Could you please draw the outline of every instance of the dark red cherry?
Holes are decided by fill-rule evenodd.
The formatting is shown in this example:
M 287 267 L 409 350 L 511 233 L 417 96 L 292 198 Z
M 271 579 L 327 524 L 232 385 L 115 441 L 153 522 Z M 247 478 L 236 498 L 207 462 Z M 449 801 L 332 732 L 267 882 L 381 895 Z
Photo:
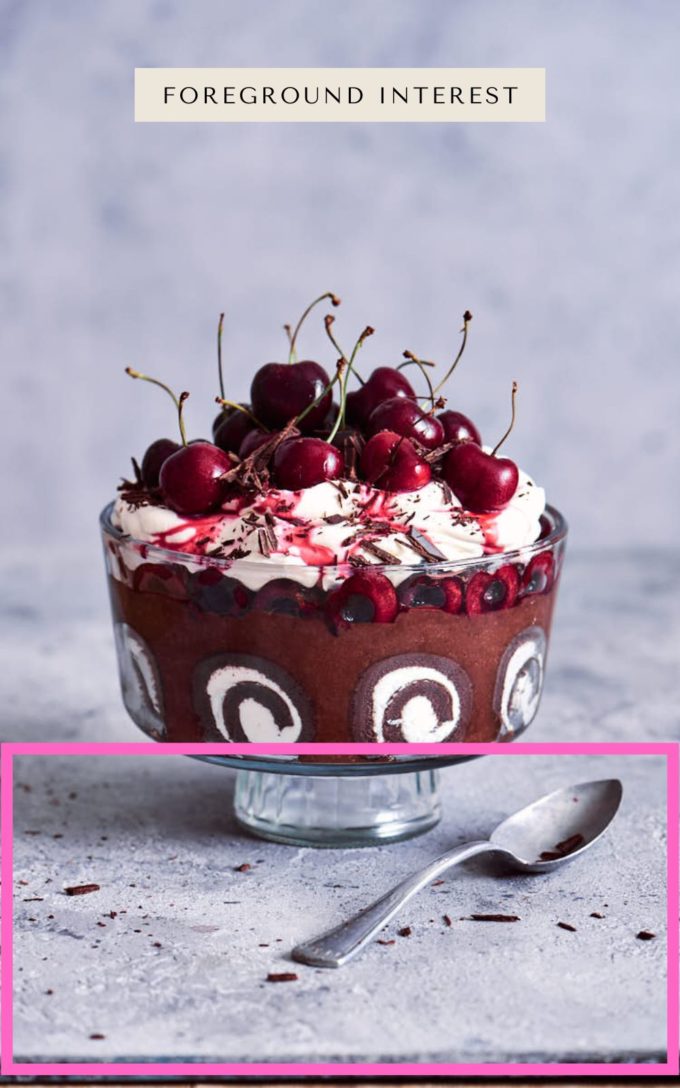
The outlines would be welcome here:
M 346 400 L 346 416 L 347 422 L 362 429 L 367 428 L 370 415 L 383 401 L 397 397 L 415 399 L 416 394 L 407 378 L 397 368 L 379 367 L 373 372 L 360 389 L 348 393 Z
M 360 432 L 355 427 L 343 427 L 337 432 L 332 441 L 332 445 L 344 452 L 346 442 L 353 440 L 358 440 L 362 445 L 363 439 Z
M 303 412 L 323 391 L 330 381 L 327 372 L 314 361 L 304 361 L 293 364 L 268 363 L 256 372 L 251 388 L 251 397 L 253 413 L 264 425 L 273 429 L 280 428 Z M 322 427 L 332 403 L 332 392 L 330 389 L 300 423 L 300 430 L 306 434 Z
M 271 433 L 267 433 L 259 429 L 254 429 L 247 433 L 238 450 L 238 455 L 242 461 L 249 456 L 271 439 L 274 437 Z
M 306 437 L 298 437 L 283 442 L 278 448 L 274 456 L 274 482 L 279 488 L 296 491 L 311 487 L 324 481 L 337 479 L 342 475 L 344 467 L 343 459 L 338 450 L 323 439 Z
M 456 411 L 448 410 L 440 413 L 437 417 L 444 429 L 444 439 L 445 443 L 471 441 L 481 446 L 482 442 L 480 433 L 474 423 L 462 413 Z
M 551 588 L 554 578 L 554 555 L 550 552 L 542 552 L 531 559 L 526 568 L 522 577 L 522 591 L 523 595 L 546 593 Z
M 434 609 L 453 614 L 460 613 L 464 597 L 462 582 L 458 577 L 443 578 L 430 576 L 425 574 L 416 574 L 400 584 L 398 592 L 401 604 L 408 608 Z
M 241 616 L 249 610 L 254 596 L 253 592 L 236 579 L 226 576 L 217 567 L 207 567 L 190 575 L 189 582 L 189 597 L 203 611 L 232 616 Z
M 210 442 L 194 442 L 181 448 L 166 460 L 161 469 L 159 482 L 165 501 L 177 512 L 188 515 L 208 512 L 219 504 L 225 494 L 225 486 L 221 478 L 233 465 L 227 454 Z
M 367 429 L 371 435 L 383 430 L 389 430 L 414 440 L 428 449 L 434 450 L 444 442 L 444 428 L 441 422 L 428 413 L 415 401 L 399 395 L 382 402 L 371 413 Z
M 369 439 L 361 455 L 361 468 L 366 481 L 383 490 L 404 492 L 419 490 L 431 480 L 431 466 L 417 453 L 410 440 L 390 431 L 382 431 Z
M 445 479 L 465 509 L 477 513 L 488 513 L 500 510 L 511 500 L 517 489 L 519 478 L 518 466 L 510 459 L 497 457 L 483 451 L 476 443 L 469 441 L 458 444 L 451 449 L 444 460 L 443 473 Z
M 226 409 L 222 414 L 221 421 L 213 428 L 214 444 L 226 452 L 238 453 L 241 444 L 246 436 L 254 430 L 258 430 L 256 422 L 249 415 L 236 409 Z
M 308 588 L 290 579 L 280 578 L 266 583 L 257 593 L 255 600 L 255 607 L 264 612 L 294 616 L 305 619 L 312 617 L 318 612 L 323 596 L 322 591 L 317 587 Z
M 187 569 L 177 564 L 158 564 L 146 562 L 135 568 L 132 581 L 134 592 L 147 592 L 161 594 L 177 599 L 187 599 Z
M 497 611 L 512 607 L 517 599 L 520 582 L 520 578 L 517 569 L 513 566 L 508 564 L 501 567 L 494 573 L 480 571 L 472 577 L 467 587 L 466 596 L 466 607 L 469 615 Z
M 155 441 L 149 446 L 144 455 L 141 467 L 142 480 L 145 486 L 150 489 L 158 487 L 160 469 L 167 458 L 180 449 L 179 444 L 167 438 L 163 438 Z
M 353 623 L 388 623 L 393 621 L 398 611 L 398 601 L 396 591 L 390 580 L 383 573 L 368 571 L 359 571 L 348 578 L 328 596 L 326 603 L 326 613 L 335 629 L 345 627 Z

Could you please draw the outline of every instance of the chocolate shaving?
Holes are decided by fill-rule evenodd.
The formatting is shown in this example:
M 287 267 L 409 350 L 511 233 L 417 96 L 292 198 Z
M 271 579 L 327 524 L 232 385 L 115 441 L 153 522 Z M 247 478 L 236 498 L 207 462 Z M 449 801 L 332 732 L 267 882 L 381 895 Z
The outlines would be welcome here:
M 516 922 L 520 920 L 519 916 L 514 915 L 494 914 L 483 914 L 475 913 L 460 920 L 469 920 L 485 922 L 498 922 L 502 923 L 509 922 Z
M 390 946 L 396 944 L 396 939 L 377 939 L 376 943 L 385 946 Z
M 419 447 L 419 452 L 422 459 L 431 464 L 436 463 L 443 459 L 456 443 L 450 442 L 442 445 L 434 450 L 423 449 L 423 447 Z
M 266 981 L 274 983 L 283 982 L 297 981 L 299 977 L 297 973 L 293 972 L 271 972 L 266 976 Z
M 583 845 L 585 841 L 583 835 L 576 833 L 565 840 L 555 845 L 553 850 L 544 851 L 539 855 L 539 860 L 546 861 L 557 860 L 567 856 Z
M 656 934 L 646 930 L 642 930 L 636 934 L 636 939 L 644 941 L 648 941 L 656 938 Z
M 325 524 L 331 525 L 335 525 L 339 524 L 344 523 L 346 519 L 343 516 L 338 514 L 339 515 L 332 515 L 325 518 L 324 519 Z
M 136 484 L 140 487 L 143 487 L 143 479 L 141 470 L 136 458 L 132 457 L 131 460 L 135 477 Z
M 448 483 L 444 480 L 442 480 L 441 483 L 444 500 L 448 506 L 449 505 L 453 504 L 454 498 L 453 492 Z
M 66 887 L 64 890 L 66 895 L 71 896 L 82 895 L 92 893 L 100 890 L 100 885 L 95 883 L 86 884 Z
M 351 555 L 347 557 L 347 561 L 351 566 L 360 568 L 364 568 L 370 566 L 370 562 L 366 559 L 358 555 Z
M 416 530 L 410 527 L 407 533 L 404 534 L 404 543 L 414 551 L 414 552 L 428 563 L 435 563 L 440 561 L 445 558 L 439 553 L 434 554 L 423 542 L 425 538 Z
M 266 557 L 270 556 L 272 551 L 267 533 L 265 529 L 261 528 L 257 530 L 258 545 L 261 553 Z
M 232 550 L 227 557 L 230 560 L 234 560 L 248 557 L 249 553 L 248 549 L 239 546 Z
M 394 555 L 378 546 L 371 540 L 361 542 L 361 547 L 365 550 L 372 554 L 383 562 L 389 564 L 399 564 L 400 560 Z
M 558 927 L 570 932 L 577 932 L 576 927 L 568 923 L 561 921 L 559 921 L 556 923 Z

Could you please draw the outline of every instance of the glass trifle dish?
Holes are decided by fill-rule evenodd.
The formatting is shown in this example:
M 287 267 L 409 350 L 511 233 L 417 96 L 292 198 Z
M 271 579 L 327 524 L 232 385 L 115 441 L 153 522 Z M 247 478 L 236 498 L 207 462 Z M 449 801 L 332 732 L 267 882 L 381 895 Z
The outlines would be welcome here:
M 221 318 L 217 336 L 222 408 L 214 424 L 213 441 L 187 441 L 183 417 L 185 394 L 173 398 L 179 416 L 181 441 L 155 440 L 101 518 L 123 696 L 130 717 L 148 734 L 163 741 L 256 742 L 485 742 L 513 739 L 530 724 L 538 708 L 566 533 L 563 517 L 545 502 L 544 490 L 495 446 L 485 445 L 473 421 L 446 404 L 446 384 L 466 348 L 471 315 L 465 312 L 458 354 L 440 381 L 435 367 L 407 352 L 400 366 L 381 366 L 361 379 L 356 372 L 359 350 L 373 330 L 367 326 L 349 354 L 339 346 L 331 312 L 324 319 L 337 362 L 330 372 L 314 361 L 297 361 L 296 344 L 302 321 L 319 301 L 340 302 L 328 293 L 310 306 L 289 336 L 290 362 L 266 364 L 255 373 L 248 404 L 228 402 L 222 377 Z

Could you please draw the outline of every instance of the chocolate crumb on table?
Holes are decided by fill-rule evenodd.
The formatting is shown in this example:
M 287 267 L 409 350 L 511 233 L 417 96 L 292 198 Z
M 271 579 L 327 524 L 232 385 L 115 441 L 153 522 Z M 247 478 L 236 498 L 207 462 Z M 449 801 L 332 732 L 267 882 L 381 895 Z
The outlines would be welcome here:
M 252 866 L 250 863 L 243 863 L 234 867 L 234 872 L 247 872 L 251 870 Z
M 100 890 L 100 885 L 93 883 L 79 885 L 66 887 L 64 891 L 66 895 L 71 896 L 82 895 L 92 893 Z
M 654 940 L 657 935 L 647 930 L 642 930 L 636 934 L 636 939 L 644 941 Z
M 384 946 L 390 946 L 396 944 L 396 939 L 382 939 L 378 938 L 376 942 L 377 943 Z
M 590 917 L 598 919 L 603 919 L 605 916 L 601 913 L 596 911 L 590 913 Z
M 284 982 L 297 981 L 299 978 L 298 974 L 294 972 L 270 972 L 266 978 L 266 982 Z
M 93 1033 L 88 1036 L 92 1040 L 101 1040 L 105 1039 L 105 1035 L 100 1033 Z
M 568 923 L 561 921 L 559 921 L 556 923 L 559 928 L 561 928 L 570 932 L 575 932 L 577 931 L 576 927 Z
M 398 935 L 405 938 L 411 936 L 412 932 L 412 927 L 407 926 L 402 928 L 398 931 Z
M 447 927 L 451 927 L 453 925 L 452 920 L 448 914 L 445 914 L 441 917 L 443 917 L 443 921 L 445 926 Z
M 475 913 L 460 919 L 487 922 L 516 922 L 522 919 L 518 916 L 514 915 L 494 914 L 488 914 Z

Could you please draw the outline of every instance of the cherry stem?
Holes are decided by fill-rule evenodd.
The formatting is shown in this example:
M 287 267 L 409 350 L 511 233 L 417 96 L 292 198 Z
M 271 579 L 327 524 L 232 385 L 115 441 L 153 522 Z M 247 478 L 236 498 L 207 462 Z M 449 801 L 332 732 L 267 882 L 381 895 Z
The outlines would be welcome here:
M 417 365 L 424 377 L 428 388 L 428 394 L 431 404 L 431 410 L 434 410 L 435 404 L 435 391 L 433 387 L 432 382 L 426 368 L 435 366 L 433 362 L 420 359 L 408 350 L 402 353 L 407 361 L 401 364 L 397 369 L 401 369 L 411 364 Z
M 332 443 L 338 432 L 344 425 L 345 419 L 347 390 L 348 380 L 353 368 L 358 351 L 362 347 L 364 342 L 369 336 L 373 335 L 375 330 L 370 326 L 366 326 L 355 344 L 352 352 L 345 368 L 339 366 L 338 371 L 340 374 L 344 368 L 344 375 L 341 378 L 341 392 L 340 405 L 337 419 L 333 428 L 327 439 L 328 443 Z M 326 324 L 330 324 L 327 319 Z
M 180 394 L 178 402 L 178 419 L 180 432 L 183 446 L 187 447 L 187 441 L 183 416 L 183 407 L 185 402 L 190 396 L 189 392 L 185 391 Z
M 270 430 L 264 426 L 247 407 L 239 403 L 233 402 L 222 397 L 215 397 L 215 402 L 219 404 L 224 408 L 231 408 L 244 414 L 248 417 L 260 428 L 264 431 Z
M 293 331 L 289 336 L 290 345 L 288 362 L 290 364 L 296 361 L 296 343 L 299 332 L 304 322 L 314 307 L 324 300 L 329 299 L 334 307 L 340 306 L 340 300 L 333 292 L 326 292 L 317 298 L 305 309 Z
M 348 364 L 348 360 L 345 353 L 334 336 L 332 330 L 332 326 L 335 320 L 334 316 L 330 314 L 325 316 L 324 323 L 326 332 L 331 342 L 339 354 L 346 367 Z M 363 386 L 365 383 L 363 379 L 355 370 L 354 374 L 358 379 Z
M 177 410 L 178 414 L 180 430 L 183 446 L 187 445 L 186 437 L 182 415 L 182 409 L 183 403 L 189 396 L 188 392 L 181 394 L 179 399 L 170 387 L 161 381 L 152 377 L 145 375 L 130 367 L 126 367 L 125 371 L 131 378 L 142 380 L 159 387 L 165 391 L 171 398 Z
M 512 415 L 510 424 L 506 431 L 492 451 L 491 456 L 495 456 L 498 451 L 508 437 L 513 429 L 515 423 L 516 413 L 516 396 L 518 389 L 518 383 L 513 380 L 511 396 L 512 402 Z
M 217 350 L 218 366 L 219 384 L 221 397 L 224 397 L 225 393 L 225 389 L 223 376 L 222 355 L 222 337 L 224 318 L 224 313 L 220 313 L 219 318 L 217 332 Z
M 450 368 L 442 379 L 434 389 L 435 395 L 448 380 L 455 370 L 465 350 L 468 334 L 469 323 L 472 319 L 472 315 L 468 309 L 463 314 L 462 339 L 461 344 L 458 352 Z

